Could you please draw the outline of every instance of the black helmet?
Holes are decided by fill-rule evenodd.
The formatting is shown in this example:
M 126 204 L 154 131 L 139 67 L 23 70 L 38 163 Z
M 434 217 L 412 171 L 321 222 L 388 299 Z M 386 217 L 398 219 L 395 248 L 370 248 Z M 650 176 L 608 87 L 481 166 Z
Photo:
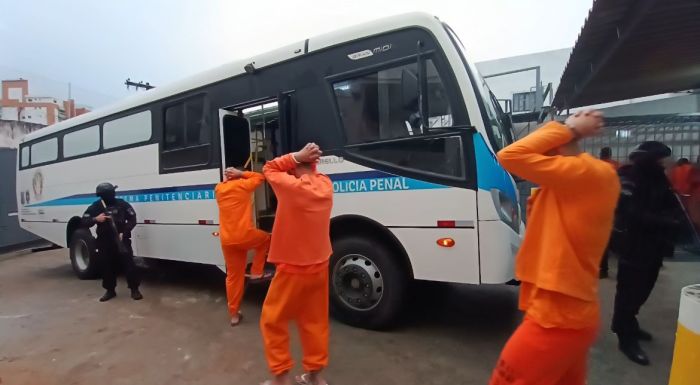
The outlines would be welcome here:
M 647 141 L 642 143 L 634 150 L 630 153 L 629 158 L 630 160 L 634 161 L 637 159 L 645 158 L 650 159 L 657 160 L 665 158 L 671 156 L 672 152 L 670 148 L 664 144 L 660 142 L 656 141 Z
M 96 196 L 100 196 L 108 194 L 113 194 L 118 186 L 113 185 L 110 183 L 106 182 L 104 183 L 100 183 L 96 188 Z

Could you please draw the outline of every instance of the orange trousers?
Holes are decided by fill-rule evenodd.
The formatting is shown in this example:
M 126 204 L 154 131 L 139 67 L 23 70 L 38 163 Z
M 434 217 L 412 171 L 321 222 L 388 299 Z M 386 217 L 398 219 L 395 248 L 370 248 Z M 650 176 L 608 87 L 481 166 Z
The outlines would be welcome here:
M 260 325 L 264 343 L 265 352 L 270 370 L 275 376 L 282 374 L 290 370 L 294 364 L 290 353 L 289 340 L 289 321 L 295 321 L 301 341 L 303 353 L 303 367 L 305 372 L 313 372 L 318 371 L 326 367 L 328 363 L 329 321 L 329 286 L 328 269 L 324 267 L 322 271 L 311 273 L 293 273 L 278 269 L 273 279 L 263 305 Z
M 251 249 L 255 249 L 255 254 L 251 268 L 250 275 L 259 275 L 263 273 L 265 264 L 266 257 L 270 243 L 270 235 L 263 231 L 256 229 L 247 240 L 241 243 L 233 245 L 222 245 L 222 249 L 224 256 L 226 267 L 226 288 L 228 309 L 232 317 L 238 313 L 244 292 L 245 272 L 247 261 L 247 252 Z
M 586 385 L 588 353 L 598 334 L 599 325 L 583 329 L 543 328 L 532 321 L 527 316 L 505 345 L 490 381 L 489 385 Z

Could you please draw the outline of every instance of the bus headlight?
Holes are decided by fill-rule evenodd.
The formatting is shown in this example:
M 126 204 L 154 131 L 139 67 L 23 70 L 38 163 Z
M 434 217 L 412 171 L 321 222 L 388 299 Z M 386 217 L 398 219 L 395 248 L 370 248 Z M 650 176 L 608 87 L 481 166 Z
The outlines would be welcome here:
M 517 233 L 519 233 L 520 227 L 520 214 L 518 205 L 501 191 L 493 188 L 491 191 L 492 198 L 494 202 L 495 208 L 501 220 L 508 225 Z

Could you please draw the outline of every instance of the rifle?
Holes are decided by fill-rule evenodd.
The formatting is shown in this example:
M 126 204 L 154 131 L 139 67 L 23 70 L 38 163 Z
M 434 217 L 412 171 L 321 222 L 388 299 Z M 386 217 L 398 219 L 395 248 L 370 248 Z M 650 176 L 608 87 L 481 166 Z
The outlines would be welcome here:
M 121 254 L 128 254 L 129 252 L 128 250 L 120 238 L 118 230 L 114 221 L 112 217 L 111 216 L 107 219 L 109 223 L 110 222 L 111 227 L 113 231 L 114 239 L 117 245 L 118 251 Z M 105 200 L 100 200 L 105 210 L 105 213 L 107 213 L 107 207 L 104 201 Z

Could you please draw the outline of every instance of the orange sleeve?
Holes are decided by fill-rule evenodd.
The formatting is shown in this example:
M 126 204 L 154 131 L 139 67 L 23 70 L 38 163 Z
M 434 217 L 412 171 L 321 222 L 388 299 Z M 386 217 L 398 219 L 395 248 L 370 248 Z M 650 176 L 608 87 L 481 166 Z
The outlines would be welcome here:
M 227 185 L 226 181 L 225 181 L 218 183 L 215 188 L 215 196 L 220 196 L 220 195 L 225 193 L 229 190 Z
M 544 155 L 548 152 L 569 143 L 574 137 L 570 129 L 558 122 L 549 122 L 526 137 L 506 147 L 498 153 L 498 159 L 505 169 L 512 173 L 537 184 L 551 187 L 562 186 L 571 186 L 572 182 L 581 183 L 581 178 L 588 171 L 585 162 L 577 156 Z
M 288 174 L 288 172 L 296 167 L 297 163 L 294 159 L 292 153 L 276 158 L 267 162 L 263 168 L 263 172 L 264 176 L 273 188 L 277 191 L 292 190 L 298 188 L 302 183 L 302 181 L 293 175 Z
M 245 191 L 253 191 L 264 182 L 265 176 L 262 174 L 254 172 L 247 172 L 247 171 L 242 173 L 240 186 L 241 185 Z

